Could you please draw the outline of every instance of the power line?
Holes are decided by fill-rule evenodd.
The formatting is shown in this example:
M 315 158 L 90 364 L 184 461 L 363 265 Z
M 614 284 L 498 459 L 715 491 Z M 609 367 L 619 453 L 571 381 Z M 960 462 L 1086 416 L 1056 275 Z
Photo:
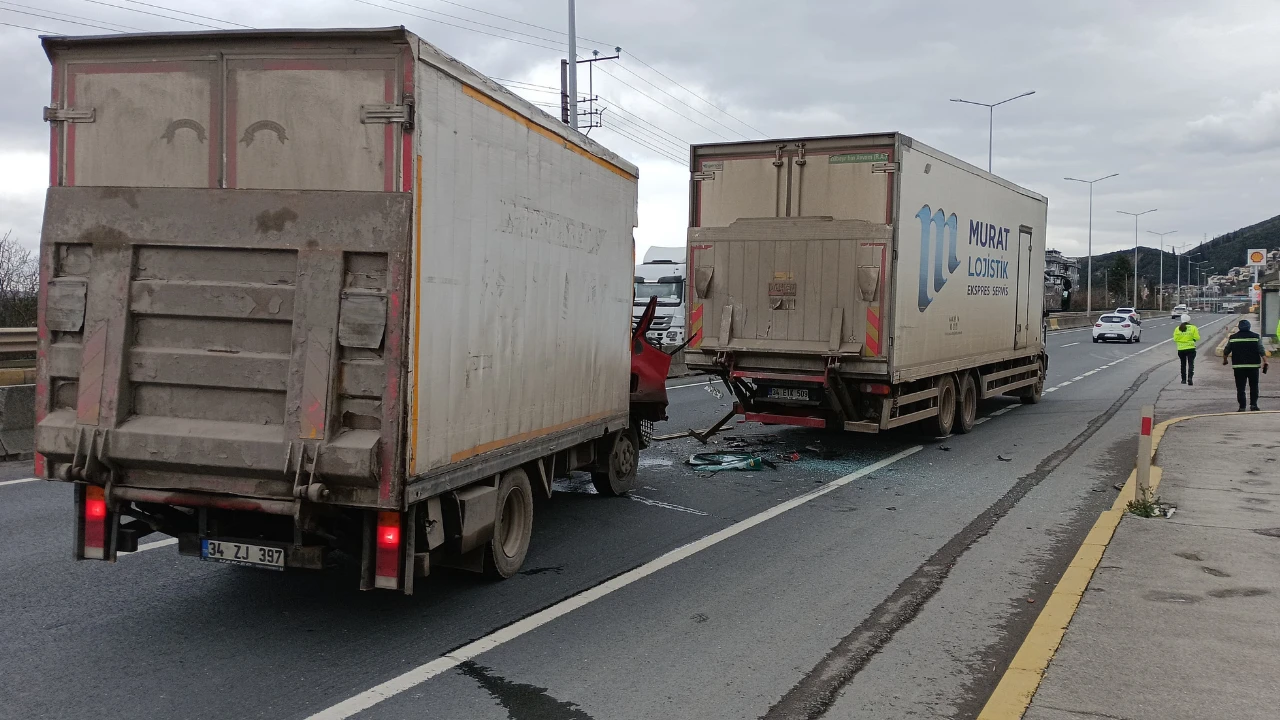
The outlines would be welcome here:
M 465 18 L 433 10 L 399 0 L 382 0 L 390 3 L 415 9 L 424 12 L 488 28 L 547 42 L 558 42 L 560 38 L 549 38 L 522 32 L 503 27 L 477 21 L 473 21 Z M 550 31 L 554 34 L 563 34 L 556 31 Z
M 668 91 L 631 70 L 622 63 L 617 66 L 622 70 L 628 73 L 684 106 L 722 127 L 729 132 L 734 133 L 748 140 L 746 135 L 739 131 L 735 130 L 727 125 L 672 94 Z
M 729 139 L 713 129 L 701 124 L 692 118 L 677 111 L 673 108 L 620 78 L 619 78 L 601 66 L 600 71 L 618 82 L 629 88 L 677 115 L 709 132 L 723 140 L 729 141 Z
M 58 21 L 76 25 L 114 32 L 122 32 L 118 29 L 95 24 L 82 22 L 46 15 L 7 8 L 0 8 L 0 10 L 13 13 Z
M 139 0 L 122 0 L 130 3 L 167 11 L 189 16 L 208 20 L 247 29 L 255 29 L 251 26 L 201 15 L 163 6 L 142 2 Z
M 51 10 L 41 7 L 34 7 L 4 0 L 0 4 L 51 13 L 78 20 L 83 20 L 112 26 L 129 30 L 141 31 L 141 28 L 126 25 L 73 14 L 60 11 Z M 51 17 L 48 19 L 61 19 L 59 18 Z
M 563 48 L 548 46 L 484 31 L 462 25 L 458 25 L 422 15 L 380 5 L 364 0 L 352 0 L 355 2 L 388 11 L 414 17 L 447 26 L 509 41 L 549 50 L 559 53 L 564 52 Z
M 677 152 L 686 152 L 688 148 L 687 144 L 683 145 L 671 140 L 667 139 L 638 123 L 630 119 L 624 113 L 616 112 L 611 117 L 626 124 L 637 132 L 642 133 L 656 142 Z M 608 108 L 606 109 L 616 110 L 616 108 Z
M 20 25 L 4 22 L 0 22 L 0 25 L 47 34 L 58 35 L 63 34 L 54 31 Z
M 81 0 L 84 2 L 95 4 L 122 10 L 161 18 L 190 24 L 218 30 L 223 28 L 194 21 L 182 19 L 136 9 L 99 0 Z
M 664 73 L 658 70 L 633 53 L 628 52 L 628 57 L 640 63 L 653 72 L 674 84 L 696 98 L 715 108 L 727 116 L 763 137 L 767 137 L 767 134 L 754 127 L 742 120 L 734 116 L 724 109 L 707 100 Z
M 519 85 L 526 86 L 533 89 L 545 90 L 555 92 L 561 92 L 561 89 L 551 86 L 534 84 L 516 80 L 496 77 L 492 77 L 493 80 L 505 85 Z
M 655 153 L 664 158 L 672 161 L 678 164 L 684 164 L 685 160 L 678 158 L 673 153 L 663 150 L 620 129 L 614 126 L 606 125 L 602 123 L 601 127 L 618 135 L 641 147 L 645 148 Z
M 504 20 L 509 22 L 531 27 L 558 35 L 566 35 L 563 31 L 558 30 L 494 13 L 469 6 L 450 0 L 437 0 L 440 2 L 464 9 L 469 11 Z M 579 36 L 576 38 L 587 43 L 598 45 L 604 47 L 616 47 L 615 45 Z
M 627 115 L 645 125 L 675 141 L 683 145 L 687 146 L 691 144 L 689 141 L 670 132 L 658 125 L 627 109 L 619 103 L 610 100 L 604 96 L 600 96 L 601 101 L 609 105 L 610 108 L 623 114 Z

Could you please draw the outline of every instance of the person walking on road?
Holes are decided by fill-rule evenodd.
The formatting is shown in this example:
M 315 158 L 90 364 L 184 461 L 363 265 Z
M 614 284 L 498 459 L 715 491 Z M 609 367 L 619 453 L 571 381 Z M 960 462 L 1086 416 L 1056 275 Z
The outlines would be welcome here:
M 1173 330 L 1173 337 L 1177 350 L 1181 371 L 1181 383 L 1194 386 L 1193 380 L 1195 370 L 1196 346 L 1200 339 L 1199 331 L 1197 326 L 1190 324 L 1190 315 L 1184 314 L 1180 317 L 1181 323 Z
M 1268 365 L 1262 340 L 1258 334 L 1251 331 L 1251 323 L 1247 320 L 1240 320 L 1238 331 L 1229 338 L 1223 351 L 1224 365 L 1230 361 L 1234 370 L 1239 408 L 1241 412 L 1246 410 L 1245 385 L 1249 385 L 1249 410 L 1259 411 L 1258 402 L 1259 369 L 1265 372 Z

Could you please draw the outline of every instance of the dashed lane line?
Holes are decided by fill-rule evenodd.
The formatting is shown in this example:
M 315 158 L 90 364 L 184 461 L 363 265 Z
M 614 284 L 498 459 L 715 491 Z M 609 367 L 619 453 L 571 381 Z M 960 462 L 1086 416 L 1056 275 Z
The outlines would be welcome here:
M 38 481 L 38 478 L 22 478 L 24 479 L 19 479 L 4 481 L 0 481 L 0 486 L 14 485 Z

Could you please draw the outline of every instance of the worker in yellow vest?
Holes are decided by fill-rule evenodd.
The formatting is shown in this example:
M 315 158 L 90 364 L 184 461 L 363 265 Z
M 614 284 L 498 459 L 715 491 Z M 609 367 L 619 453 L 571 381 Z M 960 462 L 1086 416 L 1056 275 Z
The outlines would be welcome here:
M 1200 339 L 1200 334 L 1198 328 L 1190 323 L 1191 317 L 1185 314 L 1180 317 L 1181 323 L 1173 330 L 1173 339 L 1176 346 L 1181 368 L 1181 383 L 1193 386 L 1193 381 L 1195 368 L 1196 346 Z

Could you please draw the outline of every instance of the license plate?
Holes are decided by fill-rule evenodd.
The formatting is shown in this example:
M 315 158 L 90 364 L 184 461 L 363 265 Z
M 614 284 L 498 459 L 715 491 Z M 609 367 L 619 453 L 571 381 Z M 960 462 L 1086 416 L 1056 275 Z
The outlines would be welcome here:
M 280 548 L 234 542 L 202 539 L 201 555 L 202 559 L 215 562 L 280 570 L 284 570 L 284 550 Z
M 769 387 L 768 397 L 772 399 L 791 400 L 797 400 L 806 401 L 810 399 L 809 390 L 805 389 L 787 388 Z

